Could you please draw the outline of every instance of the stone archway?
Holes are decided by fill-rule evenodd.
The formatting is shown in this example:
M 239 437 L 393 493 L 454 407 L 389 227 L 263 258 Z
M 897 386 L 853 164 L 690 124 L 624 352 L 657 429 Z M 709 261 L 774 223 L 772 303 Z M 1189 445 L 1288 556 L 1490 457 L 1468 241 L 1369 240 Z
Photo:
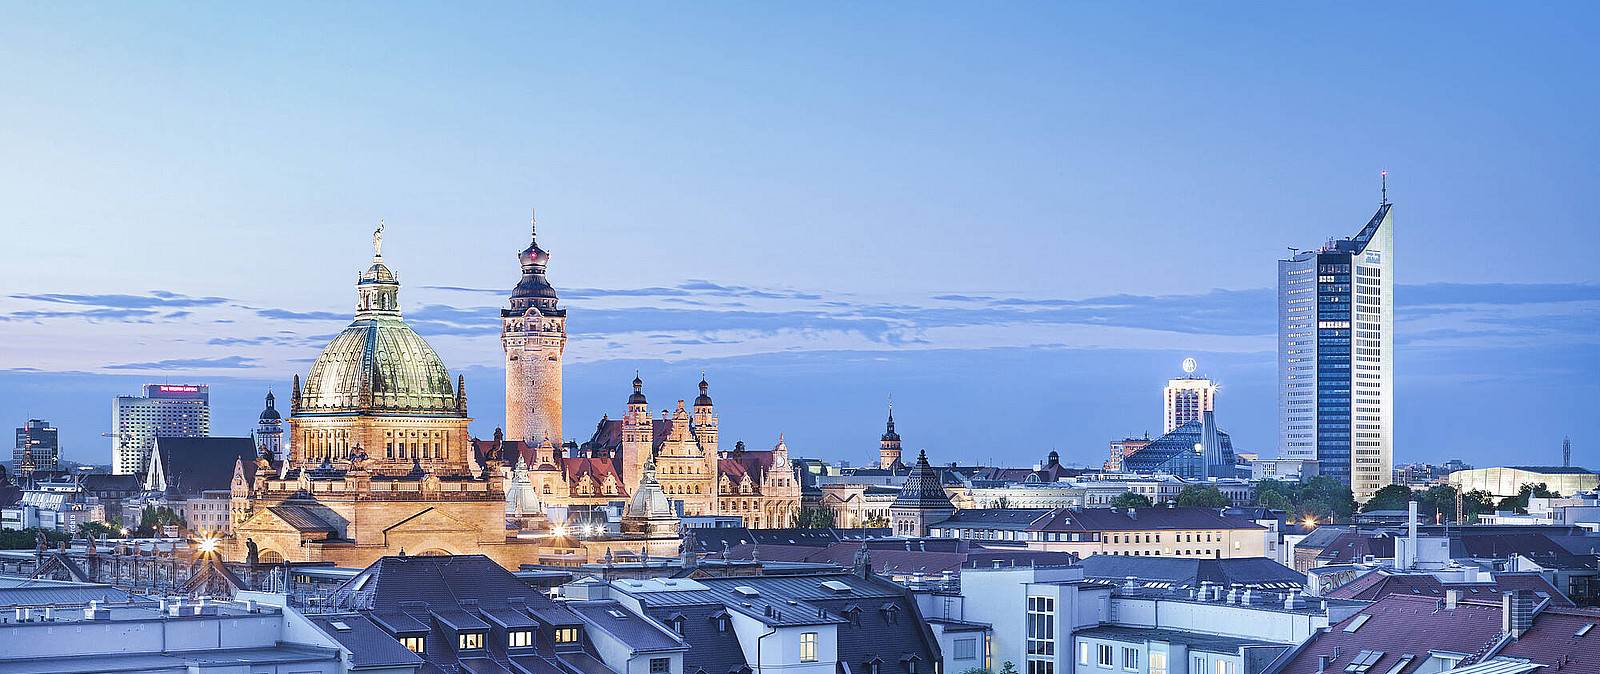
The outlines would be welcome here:
M 454 554 L 438 548 L 431 548 L 418 553 L 418 556 L 450 556 Z
M 285 561 L 285 557 L 277 551 L 268 549 L 259 552 L 258 557 L 259 564 L 280 564 Z

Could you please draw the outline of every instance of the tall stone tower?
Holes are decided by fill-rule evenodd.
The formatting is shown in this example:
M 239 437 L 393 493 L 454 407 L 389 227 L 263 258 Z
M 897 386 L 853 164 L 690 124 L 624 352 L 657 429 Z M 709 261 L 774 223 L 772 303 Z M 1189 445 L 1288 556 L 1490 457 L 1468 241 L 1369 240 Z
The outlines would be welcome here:
M 566 310 L 558 307 L 558 297 L 545 275 L 549 254 L 537 245 L 535 221 L 532 243 L 519 254 L 521 279 L 510 295 L 509 308 L 502 310 L 502 341 L 506 359 L 506 410 L 508 438 L 541 446 L 546 440 L 553 446 L 562 445 L 562 404 L 563 392 L 562 365 L 566 336 L 565 329 Z
M 901 439 L 895 430 L 895 426 L 892 414 L 892 403 L 891 401 L 886 429 L 886 431 L 880 438 L 880 468 L 886 470 L 895 470 L 903 468 L 901 457 Z
M 708 383 L 703 372 L 702 379 L 699 383 L 699 394 L 694 403 L 691 429 L 699 444 L 714 456 L 718 450 L 718 423 L 712 400 L 708 394 Z

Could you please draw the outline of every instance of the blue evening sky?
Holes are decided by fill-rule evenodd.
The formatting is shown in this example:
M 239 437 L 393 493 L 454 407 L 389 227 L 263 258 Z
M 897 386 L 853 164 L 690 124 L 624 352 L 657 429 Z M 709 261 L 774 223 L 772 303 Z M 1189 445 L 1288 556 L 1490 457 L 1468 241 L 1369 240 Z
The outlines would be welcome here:
M 700 370 L 708 370 L 726 438 L 769 447 L 781 432 L 796 454 L 862 462 L 872 457 L 890 393 L 905 442 L 937 459 L 1031 463 L 1054 447 L 1070 462 L 1099 463 L 1111 438 L 1160 428 L 1159 388 L 1187 355 L 1223 385 L 1218 418 L 1240 449 L 1274 456 L 1274 261 L 1288 251 L 1354 233 L 1378 205 L 1377 171 L 1390 171 L 1399 290 L 1397 460 L 1552 463 L 1570 434 L 1577 462 L 1599 463 L 1591 400 L 1600 399 L 1600 191 L 1597 17 L 1593 4 L 1385 3 L 360 3 L 30 3 L 0 9 L 0 232 L 0 426 L 42 416 L 59 425 L 69 459 L 107 462 L 110 397 L 156 381 L 213 383 L 217 435 L 247 434 L 267 386 L 282 392 L 348 319 L 373 226 L 386 219 L 385 259 L 401 275 L 407 318 L 467 380 L 475 433 L 487 437 L 504 419 L 496 308 L 513 282 L 530 204 L 539 207 L 541 243 L 554 254 L 550 275 L 571 310 L 566 433 L 582 441 L 602 413 L 620 414 L 635 367 L 658 409 L 693 394 Z

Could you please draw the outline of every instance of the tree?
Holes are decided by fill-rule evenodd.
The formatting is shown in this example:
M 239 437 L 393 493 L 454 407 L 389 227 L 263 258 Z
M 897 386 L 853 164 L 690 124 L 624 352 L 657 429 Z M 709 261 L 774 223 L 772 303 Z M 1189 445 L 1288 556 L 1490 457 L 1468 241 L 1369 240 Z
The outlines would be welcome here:
M 1485 490 L 1475 489 L 1462 493 L 1462 507 L 1468 523 L 1476 523 L 1479 515 L 1494 512 L 1493 496 Z
M 1232 505 L 1231 500 L 1220 492 L 1215 486 L 1186 485 L 1180 492 L 1176 499 L 1176 506 L 1184 507 L 1224 508 Z
M 1130 491 L 1117 495 L 1111 502 L 1111 507 L 1122 508 L 1136 508 L 1143 507 L 1147 508 L 1153 506 L 1152 502 L 1147 496 Z
M 1013 662 L 1009 661 L 1004 661 L 998 674 L 1017 674 L 1017 671 Z
M 834 526 L 834 514 L 831 509 L 816 507 L 803 507 L 796 512 L 793 517 L 793 528 L 830 528 Z
M 1351 489 L 1336 477 L 1325 475 L 1319 475 L 1301 483 L 1296 490 L 1295 502 L 1298 513 L 1302 518 L 1309 517 L 1321 521 L 1347 520 L 1355 511 L 1356 505 Z
M 1513 511 L 1521 513 L 1526 513 L 1530 497 L 1553 498 L 1560 497 L 1560 494 L 1549 489 L 1546 483 L 1526 483 L 1520 486 L 1518 495 L 1503 499 L 1499 505 L 1499 510 Z
M 1371 512 L 1381 510 L 1406 510 L 1413 495 L 1412 490 L 1404 485 L 1392 484 L 1380 488 L 1361 508 L 1361 512 Z
M 1291 512 L 1296 510 L 1295 489 L 1292 485 L 1275 479 L 1267 478 L 1257 483 L 1257 491 L 1254 503 L 1259 506 Z
M 19 530 L 0 530 L 0 549 L 13 550 L 32 550 L 36 547 L 38 528 L 27 528 Z M 65 532 L 46 529 L 43 530 L 47 540 L 51 545 L 71 540 L 71 535 Z
M 135 535 L 142 537 L 157 536 L 164 527 L 169 525 L 176 526 L 182 529 L 185 525 L 185 520 L 171 507 L 148 505 L 141 512 L 140 523 L 134 530 Z
M 891 525 L 889 519 L 885 517 L 874 517 L 868 519 L 862 523 L 862 526 L 866 528 L 887 528 Z
M 79 524 L 76 536 L 86 538 L 91 535 L 98 539 L 103 539 L 120 534 L 120 527 L 111 524 L 95 521 L 84 521 Z

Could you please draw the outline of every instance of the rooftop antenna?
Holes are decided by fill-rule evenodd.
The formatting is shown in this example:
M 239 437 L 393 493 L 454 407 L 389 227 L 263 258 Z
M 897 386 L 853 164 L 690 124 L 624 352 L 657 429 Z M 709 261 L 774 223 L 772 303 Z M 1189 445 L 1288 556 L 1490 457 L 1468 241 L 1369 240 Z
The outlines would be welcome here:
M 1386 193 L 1386 181 L 1387 171 L 1385 170 L 1380 171 L 1380 175 L 1382 183 L 1381 200 L 1381 205 L 1387 205 L 1388 203 Z
M 1570 467 L 1571 451 L 1571 446 L 1570 437 L 1565 437 L 1563 441 L 1563 467 Z
M 532 237 L 536 239 L 536 207 L 530 207 L 530 233 Z

